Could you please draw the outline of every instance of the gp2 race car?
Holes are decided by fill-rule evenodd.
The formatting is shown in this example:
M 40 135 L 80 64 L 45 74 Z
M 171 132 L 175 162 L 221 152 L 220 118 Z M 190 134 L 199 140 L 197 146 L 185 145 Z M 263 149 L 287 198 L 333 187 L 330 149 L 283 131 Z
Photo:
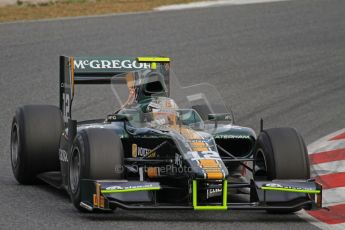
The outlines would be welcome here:
M 214 87 L 208 84 L 200 84 L 190 87 L 182 87 L 173 79 L 169 58 L 157 57 L 121 58 L 117 57 L 97 58 L 68 57 L 60 56 L 60 106 L 40 105 L 26 105 L 18 108 L 13 119 L 11 131 L 11 160 L 13 172 L 17 181 L 22 184 L 33 184 L 39 181 L 43 181 L 59 189 L 67 191 L 75 207 L 81 211 L 111 211 L 117 208 L 132 210 L 165 209 L 204 210 L 264 210 L 283 213 L 294 212 L 304 208 L 310 210 L 320 208 L 322 204 L 322 186 L 310 177 L 308 154 L 303 138 L 292 128 L 277 128 L 263 129 L 263 122 L 258 137 L 252 129 L 235 125 L 232 113 L 225 104 Z M 116 111 L 111 111 L 108 116 L 95 120 L 79 121 L 72 119 L 72 106 L 76 84 L 109 84 L 120 104 Z M 125 98 L 119 94 L 122 90 L 126 92 Z

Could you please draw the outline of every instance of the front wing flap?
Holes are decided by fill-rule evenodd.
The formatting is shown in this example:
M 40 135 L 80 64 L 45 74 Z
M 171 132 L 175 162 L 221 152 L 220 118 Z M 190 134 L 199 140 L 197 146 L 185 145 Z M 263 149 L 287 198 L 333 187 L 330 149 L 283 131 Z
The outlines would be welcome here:
M 304 208 L 313 209 L 318 208 L 322 208 L 322 185 L 312 180 L 302 181 L 304 180 L 275 180 L 271 181 L 256 181 L 254 182 L 257 194 L 257 198 L 260 203 L 267 204 L 279 204 L 292 202 L 296 200 L 309 200 L 314 201 L 309 206 Z
M 154 182 L 134 181 L 120 180 L 96 180 L 83 179 L 81 182 L 81 206 L 85 208 L 90 210 L 95 209 L 111 209 L 111 203 L 110 201 L 143 203 L 152 201 L 153 196 L 153 192 L 161 189 L 160 183 Z

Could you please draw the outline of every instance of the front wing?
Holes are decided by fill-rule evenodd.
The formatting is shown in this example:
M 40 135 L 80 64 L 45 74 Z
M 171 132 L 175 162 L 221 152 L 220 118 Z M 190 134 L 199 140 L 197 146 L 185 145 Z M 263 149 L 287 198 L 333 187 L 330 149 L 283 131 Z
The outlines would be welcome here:
M 199 210 L 293 210 L 304 208 L 309 210 L 314 209 L 321 208 L 322 204 L 322 186 L 313 180 L 303 181 L 280 180 L 256 182 L 252 180 L 249 184 L 234 184 L 230 183 L 226 180 L 222 181 L 221 197 L 220 202 L 216 203 L 202 204 L 198 204 L 198 198 L 199 192 L 197 180 L 193 180 L 191 184 L 191 201 L 184 204 L 166 203 L 163 204 L 156 201 L 156 192 L 163 192 L 172 188 L 170 187 L 165 187 L 156 182 L 117 180 L 89 180 L 85 179 L 81 181 L 81 207 L 91 211 L 95 209 L 106 210 L 110 210 L 118 207 L 119 208 L 131 210 L 172 209 Z M 250 200 L 247 202 L 228 202 L 228 189 L 234 188 L 245 187 L 250 188 Z

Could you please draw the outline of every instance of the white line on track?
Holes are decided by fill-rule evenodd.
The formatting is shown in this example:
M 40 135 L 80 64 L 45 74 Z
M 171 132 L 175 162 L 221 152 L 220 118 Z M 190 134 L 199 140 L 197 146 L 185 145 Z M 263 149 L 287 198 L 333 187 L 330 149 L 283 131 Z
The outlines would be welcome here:
M 290 1 L 288 0 L 215 0 L 213 1 L 203 1 L 191 3 L 181 4 L 170 5 L 158 7 L 153 10 L 155 10 L 159 11 L 174 10 L 181 10 L 195 8 L 199 8 L 210 7 L 228 5 L 238 5 L 251 4 L 264 3 L 275 2 Z
M 312 177 L 319 176 L 336 173 L 345 172 L 345 160 L 340 160 L 342 161 L 338 161 L 323 163 L 319 164 L 311 165 L 311 171 Z
M 102 14 L 90 15 L 78 16 L 62 17 L 52 18 L 40 19 L 24 20 L 12 21 L 8 22 L 4 22 L 0 23 L 0 27 L 2 25 L 10 24 L 25 23 L 37 23 L 52 22 L 57 21 L 76 20 L 84 20 L 96 18 L 101 18 L 118 16 L 137 15 L 147 14 L 151 13 L 155 13 L 155 11 L 141 11 L 139 12 L 134 12 L 116 13 Z
M 344 142 L 332 141 L 327 141 L 333 137 L 345 132 L 345 128 L 340 130 L 339 130 L 326 136 L 321 138 L 314 142 L 309 145 L 308 146 L 308 151 L 309 153 L 313 153 L 331 150 L 340 148 L 345 147 L 344 144 L 345 146 Z
M 338 188 L 323 190 L 323 206 L 332 206 L 345 203 L 344 199 L 345 189 L 344 187 L 340 187 L 342 188 Z
M 333 150 L 345 148 L 345 143 L 344 141 L 340 141 L 334 140 L 336 141 L 330 141 L 321 143 L 317 146 L 314 146 L 314 148 L 308 148 L 309 153 L 319 153 L 321 152 Z
M 154 8 L 153 10 L 145 11 L 133 12 L 117 13 L 113 13 L 97 15 L 92 15 L 78 16 L 51 18 L 43 19 L 23 20 L 4 22 L 0 23 L 0 25 L 23 23 L 39 23 L 69 20 L 82 20 L 96 18 L 112 17 L 116 16 L 137 15 L 145 14 L 160 13 L 158 12 L 163 11 L 174 10 L 172 9 L 168 9 L 169 6 L 175 7 L 179 5 L 187 5 L 185 4 L 177 4 L 175 5 L 171 5 Z M 206 2 L 211 4 L 197 7 L 196 8 L 206 7 L 213 7 L 225 5 L 235 5 L 246 4 L 263 3 L 276 2 L 289 1 L 293 1 L 291 0 L 213 0 L 215 1 L 209 0 L 211 1 L 200 1 L 204 3 Z M 182 6 L 180 10 L 184 9 L 189 10 L 187 9 L 195 8 L 190 6 L 185 8 Z M 227 3 L 220 4 L 220 2 L 225 2 Z

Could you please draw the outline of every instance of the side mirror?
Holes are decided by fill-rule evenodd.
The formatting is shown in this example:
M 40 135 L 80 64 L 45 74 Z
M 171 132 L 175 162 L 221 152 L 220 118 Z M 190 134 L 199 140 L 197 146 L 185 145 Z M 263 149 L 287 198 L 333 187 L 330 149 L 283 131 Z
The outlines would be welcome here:
M 215 121 L 231 121 L 232 119 L 232 115 L 229 113 L 218 113 L 214 114 L 208 114 L 208 120 Z
M 218 113 L 214 114 L 208 114 L 208 120 L 216 122 L 215 123 L 215 127 L 216 129 L 218 125 L 218 121 L 232 121 L 232 115 L 229 113 Z

